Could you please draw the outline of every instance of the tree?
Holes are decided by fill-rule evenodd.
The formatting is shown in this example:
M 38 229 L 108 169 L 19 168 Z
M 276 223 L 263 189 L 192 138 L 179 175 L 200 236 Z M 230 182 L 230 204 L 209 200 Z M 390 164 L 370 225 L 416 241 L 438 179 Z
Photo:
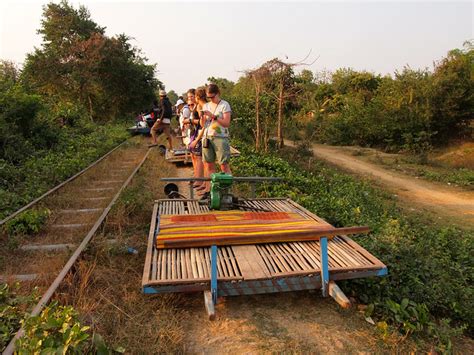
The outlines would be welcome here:
M 153 100 L 155 88 L 161 83 L 154 77 L 156 65 L 148 65 L 138 49 L 131 45 L 127 36 L 122 34 L 111 38 L 106 36 L 103 28 L 96 24 L 85 7 L 74 8 L 64 0 L 58 4 L 50 3 L 44 7 L 42 25 L 38 32 L 43 36 L 42 48 L 36 48 L 34 52 L 28 55 L 22 77 L 31 90 L 47 97 L 52 104 L 71 103 L 87 108 L 91 120 L 111 120 L 122 114 L 128 114 L 138 110 Z
M 178 95 L 174 90 L 171 90 L 167 92 L 167 95 L 170 101 L 173 105 L 175 105 L 177 101 L 179 96 Z

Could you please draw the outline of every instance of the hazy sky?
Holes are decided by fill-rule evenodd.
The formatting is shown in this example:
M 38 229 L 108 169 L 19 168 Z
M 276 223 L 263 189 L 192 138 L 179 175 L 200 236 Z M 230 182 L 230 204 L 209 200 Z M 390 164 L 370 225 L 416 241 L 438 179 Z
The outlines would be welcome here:
M 158 76 L 168 88 L 181 92 L 204 83 L 209 76 L 218 76 L 236 80 L 242 70 L 255 67 L 276 56 L 291 61 L 300 61 L 312 49 L 312 58 L 320 57 L 310 68 L 314 71 L 324 69 L 332 70 L 341 67 L 349 67 L 390 74 L 408 64 L 413 68 L 431 68 L 434 60 L 439 60 L 451 49 L 461 47 L 464 41 L 473 38 L 473 2 L 354 2 L 272 2 L 268 1 L 252 2 L 226 2 L 98 1 L 70 1 L 73 5 L 83 4 L 90 10 L 93 20 L 106 28 L 107 35 L 124 33 L 134 38 L 133 44 L 142 49 L 149 61 L 158 64 Z M 40 26 L 42 7 L 47 1 L 0 0 L 0 58 L 22 63 L 26 54 L 41 44 L 41 37 L 35 33 Z

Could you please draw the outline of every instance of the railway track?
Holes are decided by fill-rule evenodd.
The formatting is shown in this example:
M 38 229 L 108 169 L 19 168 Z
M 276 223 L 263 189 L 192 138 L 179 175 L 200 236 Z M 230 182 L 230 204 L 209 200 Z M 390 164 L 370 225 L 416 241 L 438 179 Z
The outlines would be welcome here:
M 52 189 L 18 211 L 1 221 L 1 225 L 27 209 L 36 206 L 47 207 L 51 213 L 44 231 L 37 236 L 21 241 L 16 249 L 10 250 L 2 246 L 0 253 L 3 263 L 0 273 L 0 283 L 22 281 L 22 291 L 30 293 L 35 286 L 43 292 L 41 299 L 32 310 L 31 315 L 38 315 L 54 294 L 83 252 L 105 219 L 122 192 L 132 180 L 149 155 L 150 151 L 139 137 L 130 139 L 116 147 L 85 169 Z M 13 354 L 15 341 L 24 334 L 21 328 L 2 353 Z

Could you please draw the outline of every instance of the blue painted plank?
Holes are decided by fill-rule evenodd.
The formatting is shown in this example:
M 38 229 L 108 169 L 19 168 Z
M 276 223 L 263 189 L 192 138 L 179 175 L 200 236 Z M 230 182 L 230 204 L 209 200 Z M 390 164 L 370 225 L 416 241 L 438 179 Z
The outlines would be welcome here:
M 211 249 L 211 288 L 212 300 L 216 305 L 217 301 L 217 250 L 217 246 L 212 244 Z
M 321 262 L 321 267 L 322 291 L 323 296 L 326 297 L 328 296 L 329 270 L 328 261 L 328 243 L 327 238 L 324 237 L 320 239 Z

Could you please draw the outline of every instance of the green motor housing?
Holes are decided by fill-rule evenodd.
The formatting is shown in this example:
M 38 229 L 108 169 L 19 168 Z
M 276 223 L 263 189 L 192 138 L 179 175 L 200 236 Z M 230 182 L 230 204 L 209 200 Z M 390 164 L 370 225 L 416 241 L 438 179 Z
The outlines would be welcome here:
M 211 176 L 210 202 L 210 209 L 216 210 L 227 209 L 228 207 L 226 201 L 229 195 L 229 190 L 233 183 L 233 176 L 225 173 L 212 173 Z M 223 201 L 224 203 L 227 206 L 223 206 Z

